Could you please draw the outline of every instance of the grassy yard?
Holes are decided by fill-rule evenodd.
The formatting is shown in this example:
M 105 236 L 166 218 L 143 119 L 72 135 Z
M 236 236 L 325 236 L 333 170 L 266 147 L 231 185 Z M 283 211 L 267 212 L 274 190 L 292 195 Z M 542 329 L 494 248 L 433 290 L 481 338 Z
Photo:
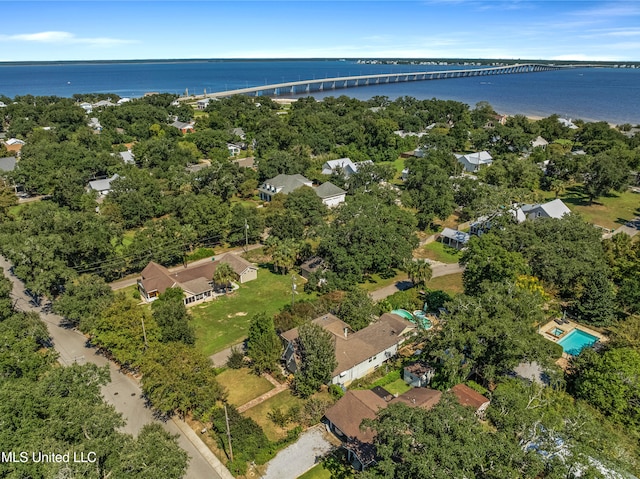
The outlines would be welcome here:
M 274 386 L 264 378 L 253 373 L 247 368 L 241 369 L 228 369 L 219 374 L 216 378 L 219 383 L 227 389 L 229 403 L 235 406 L 240 406 L 258 397 L 272 389 Z
M 299 479 L 332 479 L 332 472 L 326 469 L 322 463 L 315 466 L 311 469 L 302 475 L 297 478 Z
M 457 273 L 449 275 L 437 277 L 430 280 L 426 285 L 428 289 L 435 290 L 442 290 L 450 294 L 457 294 L 463 292 L 462 273 Z
M 258 273 L 258 279 L 241 285 L 237 291 L 207 303 L 195 306 L 189 309 L 196 332 L 196 345 L 204 354 L 209 355 L 240 342 L 246 337 L 251 317 L 256 314 L 263 312 L 269 315 L 274 315 L 283 307 L 291 302 L 291 276 L 275 274 L 261 267 Z M 300 300 L 313 297 L 303 291 L 302 284 L 298 278 L 298 284 L 296 300 Z
M 402 379 L 398 379 L 382 387 L 386 390 L 392 394 L 397 394 L 399 395 L 411 389 L 411 386 Z
M 243 415 L 251 418 L 261 426 L 267 437 L 270 441 L 278 441 L 286 437 L 287 431 L 294 428 L 296 424 L 291 424 L 286 428 L 282 428 L 276 425 L 268 418 L 268 414 L 274 409 L 278 408 L 284 412 L 288 411 L 295 405 L 302 406 L 303 400 L 295 396 L 290 391 L 286 390 L 269 399 L 245 411 Z
M 438 241 L 435 241 L 420 248 L 415 255 L 421 258 L 426 258 L 444 263 L 458 263 L 461 255 L 461 252 Z
M 379 289 L 386 286 L 393 284 L 397 281 L 401 281 L 409 279 L 406 273 L 402 271 L 396 271 L 395 275 L 389 278 L 384 278 L 377 274 L 370 275 L 360 286 L 366 291 L 371 292 Z
M 577 185 L 570 188 L 560 197 L 565 204 L 569 207 L 571 211 L 582 215 L 588 222 L 611 229 L 617 228 L 640 214 L 640 195 L 639 195 L 628 190 L 622 193 L 615 193 L 611 195 L 602 197 L 589 204 L 589 200 L 582 192 L 582 187 Z M 555 199 L 554 193 L 544 192 L 547 200 Z

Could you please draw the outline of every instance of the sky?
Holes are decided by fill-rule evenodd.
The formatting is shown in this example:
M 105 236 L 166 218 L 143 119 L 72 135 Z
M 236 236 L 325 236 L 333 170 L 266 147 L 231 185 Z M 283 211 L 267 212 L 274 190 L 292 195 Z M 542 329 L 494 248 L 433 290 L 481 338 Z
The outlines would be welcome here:
M 162 1 L 96 1 L 90 0 L 60 1 L 0 0 L 0 61 L 117 60 L 153 59 L 236 58 L 476 58 L 617 61 L 640 61 L 640 1 L 530 0 L 317 1 L 312 0 L 260 1 Z

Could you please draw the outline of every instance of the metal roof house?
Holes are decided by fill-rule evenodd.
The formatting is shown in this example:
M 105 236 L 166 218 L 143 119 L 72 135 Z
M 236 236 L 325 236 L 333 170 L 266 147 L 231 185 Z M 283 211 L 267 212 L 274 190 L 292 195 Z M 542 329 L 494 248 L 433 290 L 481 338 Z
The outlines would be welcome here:
M 88 187 L 90 190 L 97 191 L 100 196 L 106 196 L 111 190 L 111 183 L 120 177 L 118 174 L 114 174 L 112 177 L 108 178 L 90 181 Z
M 543 204 L 529 205 L 522 205 L 521 209 L 527 219 L 546 218 L 551 218 L 560 219 L 565 215 L 571 213 L 570 209 L 563 203 L 561 199 L 556 199 Z
M 493 159 L 489 152 L 485 151 L 466 154 L 454 154 L 459 163 L 462 164 L 466 172 L 473 173 L 478 172 L 481 167 L 492 165 Z
M 445 227 L 443 231 L 440 233 L 439 238 L 442 243 L 457 249 L 463 248 L 470 239 L 470 235 L 471 234 Z

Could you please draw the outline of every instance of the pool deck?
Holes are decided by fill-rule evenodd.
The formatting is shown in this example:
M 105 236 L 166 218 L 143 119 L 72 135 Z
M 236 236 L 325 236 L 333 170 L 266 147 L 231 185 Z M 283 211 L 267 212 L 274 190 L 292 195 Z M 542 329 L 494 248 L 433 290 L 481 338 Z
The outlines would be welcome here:
M 607 337 L 601 333 L 590 328 L 570 320 L 566 320 L 560 324 L 555 319 L 539 327 L 538 333 L 549 340 L 556 342 L 568 335 L 568 334 L 575 329 L 581 330 L 593 336 L 598 338 L 598 341 L 603 343 L 609 340 Z M 557 328 L 563 330 L 563 333 L 559 335 L 555 335 L 551 332 Z M 567 359 L 571 356 L 566 353 L 563 353 L 563 358 Z

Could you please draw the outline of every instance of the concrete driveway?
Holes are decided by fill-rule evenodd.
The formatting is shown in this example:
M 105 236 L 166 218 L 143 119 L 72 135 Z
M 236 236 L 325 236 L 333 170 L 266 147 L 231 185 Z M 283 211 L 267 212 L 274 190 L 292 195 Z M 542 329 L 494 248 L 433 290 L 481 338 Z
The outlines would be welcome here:
M 267 470 L 261 479 L 295 479 L 313 467 L 323 459 L 335 446 L 329 439 L 324 425 L 320 424 L 304 432 L 295 443 L 280 451 L 267 465 Z

